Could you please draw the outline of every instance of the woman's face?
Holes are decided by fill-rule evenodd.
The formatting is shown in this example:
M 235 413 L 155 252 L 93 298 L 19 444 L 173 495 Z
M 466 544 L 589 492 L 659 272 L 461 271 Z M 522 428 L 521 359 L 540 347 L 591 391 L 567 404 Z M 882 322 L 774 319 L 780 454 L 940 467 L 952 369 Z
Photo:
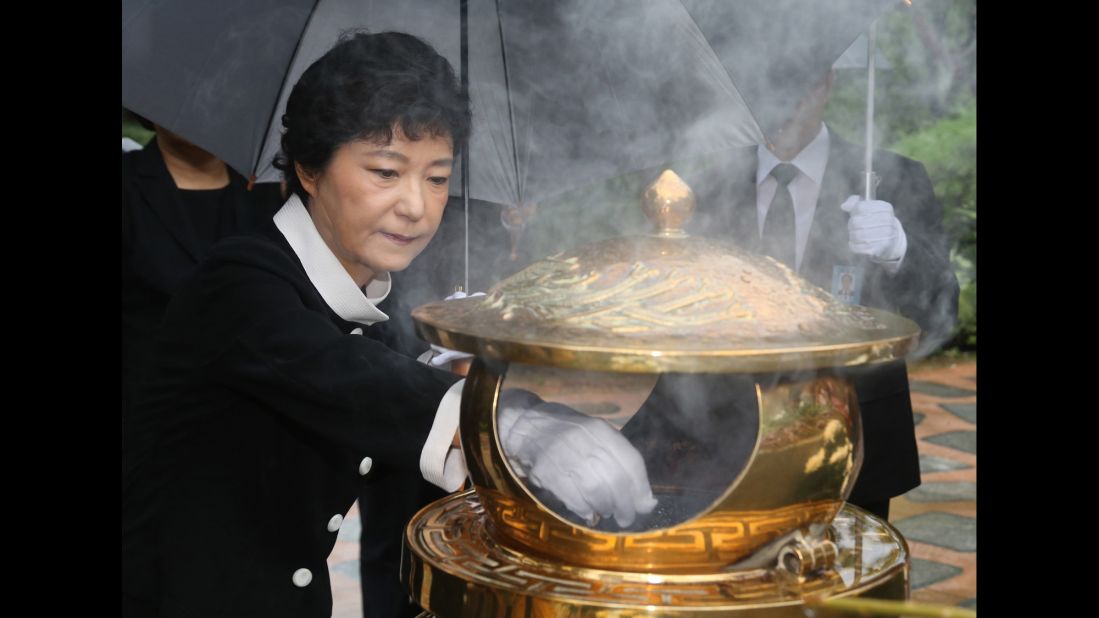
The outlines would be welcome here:
M 426 136 L 416 141 L 408 141 L 399 130 L 395 130 L 390 144 L 357 140 L 344 144 L 336 151 L 326 169 L 311 175 L 298 165 L 297 170 L 303 186 L 310 196 L 308 209 L 319 234 L 360 288 L 382 273 L 403 270 L 424 249 L 437 230 L 446 204 L 453 161 L 453 148 L 448 138 Z

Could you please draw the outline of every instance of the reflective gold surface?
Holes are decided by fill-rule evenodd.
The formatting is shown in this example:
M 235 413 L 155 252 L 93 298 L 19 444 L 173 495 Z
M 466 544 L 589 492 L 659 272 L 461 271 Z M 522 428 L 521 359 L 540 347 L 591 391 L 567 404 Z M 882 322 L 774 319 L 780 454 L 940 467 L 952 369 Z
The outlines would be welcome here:
M 685 237 L 684 224 L 696 209 L 696 200 L 693 192 L 676 173 L 669 169 L 664 171 L 646 190 L 642 199 L 642 207 L 646 214 L 654 224 L 655 232 L 659 236 Z
M 748 617 L 805 617 L 803 599 L 806 595 L 830 597 L 861 596 L 900 600 L 908 597 L 908 549 L 900 535 L 891 527 L 860 509 L 846 506 L 836 518 L 831 532 L 838 551 L 834 568 L 797 578 L 780 570 L 766 569 L 687 575 L 671 575 L 583 568 L 498 545 L 475 493 L 467 491 L 436 502 L 415 515 L 406 532 L 402 576 L 414 599 L 433 614 L 443 618 L 486 617 L 552 616 L 556 618 L 650 616 L 714 616 L 716 612 Z M 816 616 L 842 616 L 819 609 Z
M 823 569 L 830 569 L 834 564 L 838 550 L 831 539 L 826 538 L 808 542 L 798 542 L 790 544 L 781 551 L 778 557 L 778 565 L 790 573 L 801 576 L 805 576 Z
M 718 372 L 773 371 L 861 364 L 903 357 L 918 339 L 918 327 L 910 320 L 882 311 L 840 303 L 774 260 L 705 239 L 648 236 L 609 239 L 539 261 L 495 286 L 487 296 L 427 304 L 414 309 L 413 316 L 420 336 L 429 342 L 493 359 L 571 368 L 633 372 Z
M 543 259 L 494 286 L 487 296 L 427 304 L 412 311 L 419 335 L 429 342 L 493 359 L 570 368 L 630 372 L 729 372 L 774 371 L 863 364 L 903 357 L 917 342 L 919 328 L 910 320 L 885 312 L 843 303 L 801 278 L 780 262 L 724 243 L 687 236 L 681 228 L 696 206 L 693 192 L 675 173 L 668 169 L 646 190 L 641 206 L 654 222 L 654 234 L 603 240 Z
M 695 205 L 691 189 L 669 171 L 647 190 L 643 205 L 658 225 L 653 235 L 608 239 L 539 261 L 494 287 L 487 296 L 423 305 L 412 312 L 419 334 L 429 342 L 476 355 L 463 390 L 460 436 L 474 491 L 436 502 L 417 515 L 407 529 L 402 574 L 418 602 L 443 618 L 462 616 L 711 616 L 716 612 L 752 616 L 804 616 L 804 595 L 907 598 L 907 546 L 892 528 L 858 509 L 843 506 L 863 461 L 860 418 L 855 391 L 833 368 L 898 359 L 915 346 L 919 331 L 914 322 L 886 312 L 840 303 L 774 260 L 713 241 L 685 236 L 681 227 Z M 553 367 L 537 379 L 541 384 L 564 379 L 550 392 L 567 388 L 570 370 L 665 374 L 737 373 L 737 397 L 726 407 L 686 404 L 686 408 L 727 422 L 721 432 L 704 425 L 717 450 L 693 452 L 739 455 L 704 487 L 696 474 L 672 475 L 665 466 L 652 490 L 660 502 L 690 496 L 690 509 L 627 533 L 574 523 L 542 502 L 510 468 L 497 436 L 496 406 L 509 367 L 520 364 Z M 680 463 L 684 450 L 663 431 L 637 437 L 636 449 Z M 646 401 L 645 419 L 674 419 L 668 409 L 682 408 L 662 392 Z M 738 450 L 729 450 L 725 436 L 742 437 Z M 675 385 L 680 376 L 659 376 L 658 385 Z M 759 414 L 748 429 L 742 413 Z M 841 615 L 820 607 L 816 616 Z
M 495 407 L 507 364 L 476 358 L 463 393 L 460 432 L 470 476 L 499 543 L 565 563 L 596 568 L 697 573 L 723 569 L 794 531 L 827 525 L 844 502 L 861 464 L 861 429 L 854 392 L 846 381 L 827 375 L 780 382 L 767 388 L 756 386 L 761 427 L 747 465 L 717 500 L 697 516 L 668 528 L 631 534 L 599 531 L 568 521 L 538 501 L 526 487 L 511 474 L 495 434 Z M 654 488 L 657 499 L 662 499 L 660 488 Z

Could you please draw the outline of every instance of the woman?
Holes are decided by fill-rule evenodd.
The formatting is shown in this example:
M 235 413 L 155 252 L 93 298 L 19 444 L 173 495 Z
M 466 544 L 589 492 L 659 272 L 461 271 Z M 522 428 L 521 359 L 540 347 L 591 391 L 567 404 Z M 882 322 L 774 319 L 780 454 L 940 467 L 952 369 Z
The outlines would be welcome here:
M 399 33 L 348 36 L 304 72 L 288 98 L 279 164 L 292 194 L 263 234 L 222 241 L 170 304 L 160 332 L 158 353 L 128 423 L 123 472 L 123 614 L 137 616 L 330 616 L 332 602 L 326 562 L 341 524 L 360 487 L 392 472 L 418 469 L 430 481 L 451 492 L 464 482 L 465 472 L 456 437 L 458 403 L 463 382 L 455 375 L 423 365 L 359 334 L 388 317 L 374 306 L 389 293 L 391 272 L 403 269 L 432 240 L 446 203 L 453 159 L 469 134 L 470 108 L 447 61 L 419 39 Z M 501 434 L 513 447 L 520 471 L 532 468 L 545 486 L 582 511 L 625 517 L 654 506 L 641 457 L 609 425 L 548 404 L 528 393 L 507 394 L 500 420 L 517 429 Z M 574 482 L 577 471 L 595 466 L 607 482 Z M 546 455 L 545 443 L 566 442 Z
M 277 183 L 261 184 L 248 189 L 246 180 L 216 157 L 164 128 L 140 119 L 143 126 L 155 131 L 156 135 L 146 146 L 122 155 L 122 417 L 127 415 L 141 373 L 148 367 L 156 329 L 172 296 L 219 239 L 232 235 L 247 232 L 271 217 L 283 202 Z

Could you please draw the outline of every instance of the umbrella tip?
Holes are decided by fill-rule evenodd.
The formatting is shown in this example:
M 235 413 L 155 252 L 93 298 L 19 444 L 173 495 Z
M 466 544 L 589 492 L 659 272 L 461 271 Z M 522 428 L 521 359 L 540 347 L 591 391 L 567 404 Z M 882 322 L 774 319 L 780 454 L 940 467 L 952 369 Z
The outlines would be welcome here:
M 692 215 L 696 206 L 696 200 L 692 189 L 671 169 L 665 169 L 660 175 L 646 190 L 642 198 L 642 208 L 656 228 L 656 233 L 661 236 L 683 237 L 687 235 L 683 229 L 683 225 Z

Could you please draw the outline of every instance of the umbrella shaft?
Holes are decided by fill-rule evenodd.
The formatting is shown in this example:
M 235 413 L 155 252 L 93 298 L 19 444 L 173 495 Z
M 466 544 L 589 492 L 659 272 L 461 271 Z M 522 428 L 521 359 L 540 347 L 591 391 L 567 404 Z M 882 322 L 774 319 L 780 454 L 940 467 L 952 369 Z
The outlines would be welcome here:
M 868 200 L 872 200 L 876 199 L 876 186 L 879 180 L 878 175 L 874 172 L 870 171 L 864 173 L 864 199 Z
M 868 77 L 865 126 L 866 130 L 864 168 L 865 172 L 864 199 L 869 200 L 874 199 L 873 167 L 873 133 L 875 74 L 876 28 L 876 22 L 870 25 L 867 38 L 867 57 Z
M 469 154 L 470 150 L 468 142 L 461 158 L 462 163 L 461 176 L 464 217 L 464 254 L 463 259 L 464 269 L 463 288 L 468 294 L 471 289 L 469 283 Z M 468 32 L 468 0 L 461 0 L 460 7 L 460 48 L 461 88 L 463 96 L 469 98 L 469 91 Z

